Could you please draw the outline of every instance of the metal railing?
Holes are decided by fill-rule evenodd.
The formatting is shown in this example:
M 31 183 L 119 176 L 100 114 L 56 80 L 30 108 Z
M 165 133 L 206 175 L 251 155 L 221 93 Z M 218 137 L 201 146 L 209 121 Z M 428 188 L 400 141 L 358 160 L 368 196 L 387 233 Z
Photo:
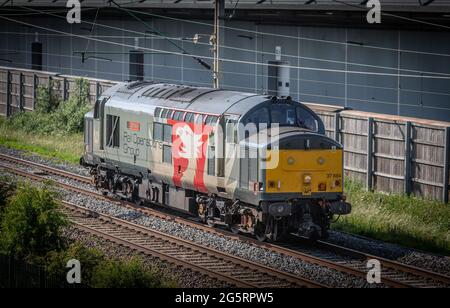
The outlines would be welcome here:
M 48 274 L 45 267 L 23 261 L 16 258 L 10 255 L 4 255 L 0 254 L 0 288 L 79 288 L 84 286 L 73 284 L 75 285 L 68 284 L 65 277 L 60 277 Z

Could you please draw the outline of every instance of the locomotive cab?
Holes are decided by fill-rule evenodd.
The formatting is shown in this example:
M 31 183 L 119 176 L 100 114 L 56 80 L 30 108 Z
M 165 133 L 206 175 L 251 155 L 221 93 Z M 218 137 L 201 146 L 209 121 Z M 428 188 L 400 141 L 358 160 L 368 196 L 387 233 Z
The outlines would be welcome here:
M 290 221 L 286 228 L 291 231 L 310 238 L 326 238 L 328 234 L 329 223 L 334 215 L 345 215 L 350 213 L 352 207 L 344 201 L 343 188 L 344 183 L 343 174 L 343 150 L 341 145 L 326 136 L 304 131 L 294 131 L 286 134 L 279 141 L 278 149 L 274 151 L 271 144 L 267 149 L 269 160 L 274 160 L 276 155 L 277 163 L 264 170 L 264 182 L 265 192 L 262 209 L 274 217 L 290 217 Z
M 241 157 L 238 194 L 241 201 L 255 205 L 259 211 L 255 220 L 253 231 L 261 241 L 268 237 L 274 240 L 285 234 L 292 232 L 313 239 L 327 237 L 330 222 L 333 216 L 349 214 L 351 210 L 350 205 L 344 201 L 343 188 L 343 148 L 339 143 L 325 136 L 324 124 L 317 115 L 304 105 L 287 100 L 272 100 L 267 104 L 249 112 L 249 116 L 241 118 L 241 125 L 255 124 L 259 129 L 248 135 L 249 128 L 240 133 L 244 138 L 239 145 L 245 158 Z

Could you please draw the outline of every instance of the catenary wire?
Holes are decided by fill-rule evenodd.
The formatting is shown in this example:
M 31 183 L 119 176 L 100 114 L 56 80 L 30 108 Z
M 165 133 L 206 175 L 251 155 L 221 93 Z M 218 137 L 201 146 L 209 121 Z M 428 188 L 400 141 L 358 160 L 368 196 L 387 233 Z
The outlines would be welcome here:
M 400 78 L 400 77 L 409 78 L 438 79 L 450 80 L 450 77 L 446 76 L 416 75 L 408 74 L 398 74 L 382 73 L 362 71 L 341 70 L 335 69 L 328 69 L 288 65 L 277 65 L 275 66 L 296 69 L 300 69 L 312 71 L 317 71 L 333 73 L 342 73 L 362 75 L 381 76 L 390 76 Z M 134 48 L 134 46 L 126 44 L 91 38 L 81 35 L 66 32 L 48 28 L 13 19 L 2 16 L 1 15 L 0 18 L 9 21 L 48 31 L 64 34 L 75 37 L 97 41 L 103 43 L 121 46 L 125 47 Z M 162 53 L 178 55 L 186 57 L 196 57 L 213 60 L 213 57 L 191 54 L 187 55 L 183 53 L 144 47 L 140 47 L 141 50 L 153 51 Z M 225 58 L 221 58 L 220 61 L 241 64 L 256 65 L 265 67 L 274 66 L 274 64 L 230 59 Z
M 350 83 L 327 81 L 303 78 L 299 78 L 291 77 L 290 80 L 294 81 L 298 81 L 332 85 L 354 87 L 365 88 L 369 88 L 381 90 L 387 90 L 398 91 L 398 88 L 367 85 Z M 174 69 L 181 70 L 204 72 L 204 70 L 196 68 L 169 65 L 165 65 L 150 63 L 143 63 L 142 65 L 145 67 L 161 67 Z M 444 96 L 450 96 L 450 93 L 439 92 L 433 91 L 422 91 L 405 88 L 399 89 L 403 92 L 408 92 L 428 94 Z M 222 71 L 223 74 L 237 75 L 249 77 L 255 77 L 255 75 L 251 73 L 247 73 L 232 71 Z M 79 57 L 71 55 L 63 54 L 49 53 L 43 52 L 44 55 L 64 58 L 68 58 L 79 59 Z M 114 60 L 108 60 L 99 58 L 91 60 L 96 61 L 123 64 L 127 64 L 130 63 L 126 61 Z M 20 49 L 0 49 L 1 51 L 10 52 L 20 53 L 31 54 L 31 52 L 26 50 Z M 277 76 L 265 74 L 259 74 L 258 77 L 263 78 L 275 77 Z M 257 91 L 256 86 L 255 88 L 245 87 L 247 89 L 252 89 Z M 126 55 L 124 54 L 118 54 L 121 55 Z M 106 71 L 103 73 L 107 73 Z M 83 70 L 79 69 L 81 71 Z

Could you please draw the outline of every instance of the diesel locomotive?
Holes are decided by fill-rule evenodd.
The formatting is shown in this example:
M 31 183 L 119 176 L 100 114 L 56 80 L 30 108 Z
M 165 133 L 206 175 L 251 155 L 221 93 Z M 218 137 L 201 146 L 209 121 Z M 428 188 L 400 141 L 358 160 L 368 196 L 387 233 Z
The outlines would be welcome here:
M 85 115 L 85 152 L 79 163 L 90 170 L 94 185 L 105 193 L 109 192 L 130 200 L 165 206 L 193 214 L 209 225 L 224 225 L 234 232 L 251 233 L 260 241 L 268 240 L 275 241 L 290 233 L 295 233 L 312 239 L 327 238 L 330 223 L 335 215 L 345 215 L 351 213 L 351 205 L 346 202 L 343 192 L 343 149 L 340 144 L 326 136 L 323 122 L 310 108 L 287 97 L 276 97 L 218 89 L 169 84 L 146 81 L 138 81 L 118 84 L 109 89 L 98 98 L 93 109 Z

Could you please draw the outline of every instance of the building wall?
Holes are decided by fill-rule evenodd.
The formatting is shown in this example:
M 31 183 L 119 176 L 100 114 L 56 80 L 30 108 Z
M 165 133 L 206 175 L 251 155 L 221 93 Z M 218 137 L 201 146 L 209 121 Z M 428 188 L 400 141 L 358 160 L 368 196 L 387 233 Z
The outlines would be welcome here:
M 252 31 L 248 32 L 226 28 L 224 43 L 227 48 L 221 48 L 221 57 L 232 61 L 222 61 L 221 87 L 243 91 L 263 93 L 267 91 L 267 62 L 275 59 L 275 46 L 282 46 L 282 60 L 291 64 L 291 96 L 302 101 L 345 106 L 353 109 L 448 121 L 450 117 L 450 33 L 361 29 L 351 28 L 293 27 L 265 25 L 244 22 L 228 21 L 225 26 Z M 212 86 L 212 74 L 191 57 L 187 56 L 152 53 L 159 50 L 180 53 L 180 50 L 164 39 L 145 32 L 146 28 L 140 23 L 128 20 L 108 20 L 100 16 L 93 31 L 89 32 L 90 24 L 70 25 L 64 19 L 52 18 L 15 18 L 28 24 L 70 33 L 75 36 L 58 33 L 1 20 L 0 41 L 0 65 L 16 67 L 31 68 L 31 44 L 35 39 L 35 32 L 39 32 L 39 39 L 43 44 L 43 70 L 114 80 L 128 80 L 128 52 L 135 43 L 134 37 L 140 36 L 140 47 L 145 49 L 145 78 L 168 82 Z M 206 62 L 212 63 L 212 55 L 208 37 L 203 37 L 197 45 L 190 40 L 195 34 L 208 34 L 213 31 L 210 25 L 161 19 L 147 19 L 150 26 L 171 38 L 188 52 L 204 58 Z M 80 55 L 73 52 L 86 51 L 91 52 L 108 52 L 112 54 L 95 54 L 96 59 L 89 59 L 82 64 Z M 443 79 L 425 78 L 433 73 L 440 73 Z M 87 35 L 93 35 L 95 39 L 112 42 L 91 41 L 88 45 Z

